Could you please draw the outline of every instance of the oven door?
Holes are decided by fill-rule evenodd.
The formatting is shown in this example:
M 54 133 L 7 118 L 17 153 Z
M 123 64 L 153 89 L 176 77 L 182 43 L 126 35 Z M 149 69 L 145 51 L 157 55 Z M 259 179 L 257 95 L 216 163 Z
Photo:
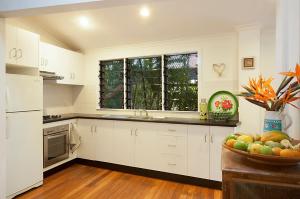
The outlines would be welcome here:
M 66 132 L 60 132 L 55 134 L 45 135 L 44 138 L 44 168 L 54 164 L 58 162 L 68 158 L 69 156 L 69 135 L 68 131 L 64 131 Z

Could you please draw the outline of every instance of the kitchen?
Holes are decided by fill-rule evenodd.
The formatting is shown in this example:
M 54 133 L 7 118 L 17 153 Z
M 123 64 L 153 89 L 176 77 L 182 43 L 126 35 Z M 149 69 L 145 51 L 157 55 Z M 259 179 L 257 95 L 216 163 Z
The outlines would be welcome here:
M 219 120 L 210 115 L 208 119 L 200 119 L 202 115 L 201 103 L 210 104 L 210 99 L 219 91 L 229 91 L 228 97 L 234 102 L 236 98 L 233 94 L 239 94 L 241 85 L 247 84 L 248 78 L 258 75 L 275 76 L 275 71 L 282 72 L 282 68 L 272 69 L 276 61 L 276 45 L 278 41 L 276 18 L 276 1 L 244 1 L 254 14 L 247 16 L 241 8 L 246 5 L 233 0 L 216 8 L 215 1 L 192 1 L 188 3 L 181 0 L 143 2 L 133 1 L 121 4 L 114 2 L 102 2 L 87 4 L 62 5 L 56 9 L 50 6 L 48 11 L 36 10 L 3 12 L 5 18 L 5 52 L 6 84 L 5 95 L 6 129 L 5 133 L 6 153 L 6 193 L 4 198 L 54 198 L 74 197 L 99 198 L 110 198 L 104 192 L 111 191 L 112 198 L 145 198 L 152 187 L 159 194 L 159 186 L 148 186 L 142 195 L 136 195 L 128 189 L 121 194 L 112 190 L 96 191 L 110 181 L 96 182 L 92 175 L 101 178 L 101 172 L 110 172 L 114 175 L 120 175 L 119 188 L 125 189 L 121 181 L 136 183 L 136 192 L 143 188 L 143 181 L 150 184 L 159 179 L 168 186 L 164 191 L 175 192 L 173 186 L 191 186 L 193 198 L 199 198 L 203 194 L 209 194 L 204 198 L 222 198 L 222 145 L 226 136 L 236 132 L 259 132 L 263 125 L 264 112 L 242 100 L 232 105 L 235 109 L 230 120 Z M 87 181 L 97 185 L 85 193 L 80 186 L 88 186 L 82 180 L 73 191 L 70 187 L 75 185 L 70 181 L 66 181 L 66 187 L 60 187 L 60 191 L 47 194 L 47 185 L 55 187 L 55 179 L 66 173 L 72 173 L 72 169 L 79 174 L 85 171 L 94 172 Z M 298 139 L 299 125 L 292 124 L 290 135 Z M 252 68 L 246 68 L 245 59 L 253 60 Z M 298 112 L 291 110 L 292 119 L 296 121 Z M 215 9 L 218 20 L 208 14 Z M 176 193 L 181 196 L 188 193 L 183 190 Z M 156 198 L 163 198 L 163 192 Z M 179 6 L 182 12 L 178 13 Z M 140 179 L 137 183 L 135 177 Z

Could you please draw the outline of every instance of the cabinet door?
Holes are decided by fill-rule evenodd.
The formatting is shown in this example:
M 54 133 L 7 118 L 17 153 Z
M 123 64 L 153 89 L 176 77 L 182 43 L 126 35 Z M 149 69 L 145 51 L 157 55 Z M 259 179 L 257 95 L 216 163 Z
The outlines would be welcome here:
M 95 160 L 96 158 L 96 142 L 94 129 L 95 125 L 95 120 L 78 119 L 78 132 L 81 137 L 81 142 L 80 146 L 78 150 L 78 155 L 79 157 L 84 159 Z
M 59 74 L 64 77 L 64 79 L 57 82 L 61 84 L 76 85 L 83 85 L 83 75 L 84 77 L 83 70 L 83 55 L 79 53 L 64 49 L 60 48 L 61 53 L 59 54 L 63 55 L 60 60 L 61 60 L 60 66 L 61 66 L 58 70 L 58 74 Z
M 56 68 L 56 73 L 59 75 L 64 77 L 64 79 L 62 80 L 58 80 L 57 83 L 62 84 L 72 85 L 73 81 L 72 79 L 72 75 L 70 63 L 71 56 L 70 55 L 70 51 L 67 50 L 62 48 L 58 48 L 57 51 L 60 55 L 59 67 Z
M 221 160 L 222 148 L 222 144 L 227 135 L 234 132 L 234 128 L 232 127 L 210 127 L 210 179 L 213 180 L 218 181 L 222 181 L 222 177 Z
M 77 85 L 83 85 L 84 81 L 84 77 L 83 62 L 83 55 L 79 53 L 75 52 L 71 52 L 70 58 L 70 65 L 72 81 L 72 84 Z
M 157 128 L 157 124 L 151 123 L 136 123 L 135 125 L 135 129 L 133 129 L 133 133 L 135 137 L 135 149 L 134 164 L 136 167 L 155 170 L 158 170 L 159 165 L 157 160 L 158 158 L 158 143 Z
M 61 53 L 60 55 L 59 47 L 43 42 L 40 42 L 39 61 L 39 66 L 40 70 L 46 71 L 49 72 L 57 72 L 58 68 L 59 67 L 61 66 L 60 62 L 61 58 L 60 60 Z
M 135 123 L 131 122 L 114 121 L 114 141 L 113 143 L 114 163 L 123 165 L 132 166 L 134 165 L 134 147 L 135 143 L 134 128 Z
M 6 52 L 6 63 L 9 64 L 16 64 L 16 60 L 17 46 L 17 28 L 13 26 L 7 25 L 5 27 L 5 42 L 6 48 L 5 46 Z
M 114 158 L 113 157 L 113 153 L 114 149 L 113 142 L 114 137 L 113 132 L 114 128 L 113 127 L 114 122 L 109 120 L 95 120 L 96 122 L 96 131 L 95 135 L 96 147 L 96 159 L 97 161 L 108 162 L 112 163 Z
M 209 158 L 209 126 L 191 125 L 189 126 L 188 127 L 188 175 L 191 176 L 205 179 L 209 179 L 209 169 L 210 165 Z
M 19 65 L 31 67 L 38 67 L 39 51 L 39 42 L 40 38 L 37 34 L 18 28 L 17 29 L 17 53 L 16 57 L 17 61 L 17 65 Z

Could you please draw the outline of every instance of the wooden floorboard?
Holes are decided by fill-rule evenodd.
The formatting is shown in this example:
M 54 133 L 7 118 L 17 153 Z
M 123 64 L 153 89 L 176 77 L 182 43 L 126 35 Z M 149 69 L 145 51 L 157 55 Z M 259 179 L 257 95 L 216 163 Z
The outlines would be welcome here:
M 221 199 L 221 191 L 197 186 L 190 185 L 168 181 L 146 177 L 114 171 L 79 164 L 75 164 L 67 168 L 46 178 L 44 181 L 44 185 L 38 188 L 34 189 L 19 196 L 18 199 Z

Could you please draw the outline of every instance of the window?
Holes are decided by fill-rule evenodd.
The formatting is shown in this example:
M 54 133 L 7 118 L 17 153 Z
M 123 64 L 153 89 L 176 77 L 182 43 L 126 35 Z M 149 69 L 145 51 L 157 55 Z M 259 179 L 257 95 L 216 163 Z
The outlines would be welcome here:
M 100 62 L 100 76 L 99 74 L 100 82 L 100 102 L 99 104 L 101 108 L 106 108 L 119 109 L 124 108 L 124 75 L 123 77 L 124 71 L 124 61 L 122 58 L 121 60 L 117 60 L 103 61 Z
M 157 57 L 133 58 L 127 60 L 126 83 L 127 81 L 127 99 L 126 103 L 128 109 L 137 109 L 158 110 L 162 110 L 162 85 L 161 62 L 161 57 L 159 56 Z
M 164 77 L 165 75 L 164 84 L 164 89 L 165 97 L 164 102 L 165 110 L 184 111 L 198 111 L 198 84 L 197 61 L 197 53 L 190 53 L 186 54 L 168 55 L 164 56 Z
M 187 53 L 185 54 L 177 54 L 160 56 L 142 57 L 119 59 L 104 61 L 100 61 L 100 71 L 99 75 L 100 85 L 100 95 L 99 104 L 100 108 L 122 109 L 125 107 L 129 109 L 161 110 L 180 111 L 198 111 L 198 69 L 197 62 L 198 58 L 197 53 Z

